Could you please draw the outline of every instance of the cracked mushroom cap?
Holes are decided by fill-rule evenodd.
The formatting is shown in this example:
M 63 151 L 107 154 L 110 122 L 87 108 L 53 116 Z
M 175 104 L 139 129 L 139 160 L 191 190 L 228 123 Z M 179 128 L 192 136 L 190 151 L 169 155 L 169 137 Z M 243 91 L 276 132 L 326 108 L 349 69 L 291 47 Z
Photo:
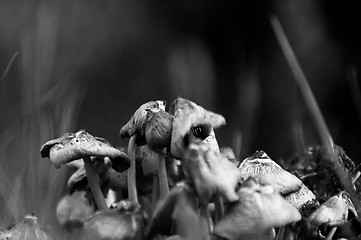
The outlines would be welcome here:
M 343 191 L 338 194 L 330 198 L 325 202 L 309 216 L 309 222 L 314 225 L 318 227 L 324 224 L 331 227 L 338 226 L 348 221 L 349 211 L 351 211 L 356 217 L 357 215 L 356 210 L 352 202 L 345 191 Z
M 85 131 L 81 130 L 73 134 L 66 134 L 61 137 L 57 139 L 51 140 L 47 142 L 42 146 L 40 151 L 43 158 L 48 157 L 56 168 L 58 168 L 62 165 L 81 158 L 86 157 L 96 156 L 103 157 L 108 157 L 116 159 L 120 159 L 121 162 L 129 167 L 130 164 L 128 156 L 123 152 L 111 146 L 106 140 L 102 138 L 94 137 Z
M 150 109 L 154 109 L 156 108 L 164 110 L 165 106 L 165 101 L 161 101 L 157 100 L 158 101 L 150 101 L 141 105 L 135 112 L 128 122 L 121 128 L 119 133 L 122 139 L 123 138 L 129 138 L 135 134 L 138 134 L 137 141 L 136 140 L 137 145 L 143 145 L 146 143 L 145 136 L 147 118 L 148 112 Z
M 280 227 L 301 220 L 301 216 L 298 210 L 288 202 L 277 192 L 275 192 L 271 185 L 265 185 L 258 183 L 256 179 L 250 178 L 242 184 L 237 193 L 239 197 L 238 201 L 228 204 L 224 217 L 214 226 L 214 234 L 228 240 L 237 239 L 255 239 L 255 237 L 263 236 L 265 233 L 269 233 L 269 230 L 275 227 Z
M 296 191 L 300 189 L 302 184 L 301 180 L 296 177 L 296 176 L 285 170 L 270 158 L 263 150 L 257 151 L 251 156 L 242 161 L 238 168 L 241 173 L 243 180 L 246 180 L 250 177 L 258 178 L 262 183 L 272 185 L 272 187 L 283 195 Z
M 206 110 L 202 107 L 189 100 L 181 98 L 178 98 L 173 102 L 172 111 L 174 111 L 173 124 L 172 136 L 171 141 L 171 152 L 174 157 L 181 159 L 182 157 L 183 151 L 185 147 L 187 147 L 190 142 L 199 139 L 202 141 L 206 139 L 208 136 L 212 136 L 211 139 L 205 140 L 218 147 L 218 143 L 215 142 L 214 129 L 226 124 L 225 118 L 221 115 Z

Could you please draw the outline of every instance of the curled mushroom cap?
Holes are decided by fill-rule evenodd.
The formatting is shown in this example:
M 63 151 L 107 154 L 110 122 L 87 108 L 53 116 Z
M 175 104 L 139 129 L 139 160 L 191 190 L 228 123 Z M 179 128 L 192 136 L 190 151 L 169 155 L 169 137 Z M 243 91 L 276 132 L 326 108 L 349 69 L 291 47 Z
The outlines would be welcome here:
M 38 240 L 52 240 L 53 238 L 49 236 L 49 234 L 43 230 L 43 229 L 40 225 L 37 217 L 31 214 L 32 215 L 26 215 L 23 219 L 23 220 L 18 223 L 10 229 L 5 231 L 2 233 L 0 233 L 0 239 L 5 239 Z
M 184 157 L 182 164 L 183 169 L 186 179 L 193 184 L 196 192 L 203 203 L 207 203 L 216 195 L 222 196 L 225 200 L 230 202 L 238 200 L 238 196 L 235 191 L 235 190 L 241 177 L 240 173 L 234 165 L 219 152 L 209 148 L 210 147 L 202 143 L 198 144 L 192 143 L 186 151 Z
M 209 139 L 213 145 L 215 139 L 213 130 L 225 124 L 226 123 L 225 119 L 222 115 L 211 112 L 206 110 L 202 107 L 189 100 L 181 98 L 177 98 L 173 103 L 172 107 L 174 112 L 173 125 L 171 144 L 171 151 L 172 155 L 181 160 L 184 149 L 189 143 L 189 138 L 194 139 L 199 139 L 202 141 L 208 137 L 209 135 L 213 135 L 213 139 Z
M 148 110 L 157 108 L 159 109 L 163 109 L 165 105 L 165 103 L 166 102 L 157 100 L 158 101 L 150 101 L 141 105 L 135 112 L 128 122 L 121 128 L 119 133 L 122 138 L 128 138 L 134 135 L 135 133 L 143 137 L 137 137 L 137 145 L 141 145 L 145 144 L 145 126 L 146 126 Z
M 66 134 L 60 138 L 49 141 L 42 146 L 40 151 L 42 158 L 49 157 L 54 166 L 58 168 L 63 164 L 85 157 L 97 156 L 114 158 L 119 159 L 129 166 L 129 160 L 127 155 L 123 152 L 111 146 L 105 139 L 94 137 L 82 129 L 74 134 Z
M 349 211 L 351 211 L 357 217 L 357 213 L 353 204 L 349 198 L 346 192 L 343 191 L 338 194 L 330 198 L 325 202 L 309 216 L 309 222 L 314 225 L 318 227 L 324 224 L 331 227 L 338 226 L 346 222 L 347 222 Z
M 298 210 L 284 199 L 279 193 L 275 192 L 273 188 L 269 185 L 261 185 L 254 178 L 250 178 L 242 184 L 237 193 L 239 197 L 238 201 L 229 204 L 222 219 L 214 226 L 214 234 L 230 240 L 235 239 L 255 239 L 266 235 L 275 227 L 280 227 L 301 220 L 301 216 Z
M 296 191 L 300 189 L 302 184 L 301 180 L 289 172 L 285 170 L 275 162 L 263 151 L 256 151 L 253 155 L 247 158 L 240 164 L 238 168 L 241 173 L 243 180 L 246 180 L 250 177 L 258 178 L 262 183 L 269 184 L 277 191 L 284 195 Z

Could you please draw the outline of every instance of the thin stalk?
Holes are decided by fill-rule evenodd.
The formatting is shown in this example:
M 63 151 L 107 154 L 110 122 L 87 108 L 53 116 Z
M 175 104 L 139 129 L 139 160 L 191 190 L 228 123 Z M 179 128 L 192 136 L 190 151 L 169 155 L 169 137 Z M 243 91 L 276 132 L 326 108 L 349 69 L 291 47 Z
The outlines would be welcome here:
M 278 230 L 277 234 L 274 240 L 282 240 L 284 235 L 285 230 L 285 226 L 281 226 Z
M 94 198 L 96 204 L 99 210 L 103 211 L 104 210 L 108 209 L 105 199 L 100 188 L 98 178 L 96 173 L 92 165 L 90 157 L 84 157 L 83 159 L 84 163 L 85 171 L 88 181 L 90 188 Z
M 326 147 L 327 151 L 333 151 L 334 144 L 331 136 L 330 136 L 328 128 L 326 124 L 313 94 L 303 71 L 293 51 L 287 38 L 277 17 L 275 16 L 271 16 L 271 23 L 276 36 L 280 46 L 284 54 L 292 72 L 299 86 L 307 106 L 310 111 L 313 118 L 315 122 L 317 130 L 321 139 L 322 145 Z
M 207 204 L 203 204 L 205 205 L 201 205 L 199 211 L 200 224 L 202 229 L 201 229 L 203 233 L 204 236 L 208 236 L 211 234 L 212 230 L 212 224 L 211 219 L 208 208 Z
M 299 64 L 287 38 L 279 21 L 276 16 L 271 16 L 271 23 L 277 39 L 289 65 L 302 93 L 307 106 L 315 122 L 317 130 L 321 139 L 322 146 L 324 147 L 329 158 L 329 160 L 332 165 L 333 171 L 344 190 L 348 192 L 358 214 L 358 219 L 361 223 L 361 203 L 360 198 L 353 188 L 351 177 L 347 174 L 342 161 L 338 155 L 334 150 L 334 143 L 315 99 L 305 76 Z
M 325 240 L 331 240 L 335 233 L 337 229 L 337 227 L 333 227 L 328 234 Z
M 136 134 L 130 137 L 128 145 L 128 156 L 130 160 L 130 166 L 127 173 L 128 195 L 130 201 L 136 203 L 138 203 L 137 189 L 136 186 L 136 165 L 135 158 L 136 142 L 135 144 L 136 138 Z
M 167 174 L 166 169 L 165 158 L 164 154 L 158 154 L 159 157 L 158 162 L 158 167 L 159 181 L 160 197 L 161 199 L 166 196 L 169 192 L 169 187 Z
M 156 175 L 154 176 L 153 177 L 152 195 L 152 203 L 153 209 L 156 205 L 159 194 L 159 175 Z
M 224 211 L 223 200 L 221 196 L 217 195 L 214 199 L 215 213 L 215 225 L 221 218 L 222 220 L 223 214 L 224 216 Z

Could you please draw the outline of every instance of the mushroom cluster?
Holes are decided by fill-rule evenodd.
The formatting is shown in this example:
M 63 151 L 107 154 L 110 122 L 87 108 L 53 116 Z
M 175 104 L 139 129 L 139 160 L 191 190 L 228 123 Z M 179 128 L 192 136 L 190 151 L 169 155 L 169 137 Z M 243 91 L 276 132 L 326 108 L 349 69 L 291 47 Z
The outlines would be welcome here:
M 187 99 L 179 97 L 173 101 L 167 112 L 165 101 L 150 101 L 141 105 L 120 129 L 120 137 L 129 139 L 127 150 L 116 148 L 103 138 L 95 137 L 83 130 L 73 133 L 69 133 L 45 143 L 40 150 L 42 158 L 49 158 L 56 169 L 65 164 L 73 173 L 67 181 L 68 194 L 59 201 L 56 211 L 58 222 L 65 230 L 80 229 L 81 235 L 80 239 L 105 239 L 118 240 L 167 239 L 188 240 L 227 239 L 232 240 L 253 239 L 257 240 L 306 239 L 333 239 L 350 238 L 350 233 L 358 235 L 356 219 L 358 215 L 349 194 L 338 186 L 325 197 L 310 179 L 316 175 L 308 176 L 309 167 L 302 168 L 303 159 L 295 164 L 295 160 L 275 163 L 262 149 L 239 162 L 230 147 L 220 147 L 214 130 L 226 124 L 225 118 L 221 115 L 208 110 Z M 314 172 L 322 172 L 319 168 L 313 167 Z M 105 201 L 111 193 L 114 198 Z M 352 161 L 348 165 L 353 170 Z

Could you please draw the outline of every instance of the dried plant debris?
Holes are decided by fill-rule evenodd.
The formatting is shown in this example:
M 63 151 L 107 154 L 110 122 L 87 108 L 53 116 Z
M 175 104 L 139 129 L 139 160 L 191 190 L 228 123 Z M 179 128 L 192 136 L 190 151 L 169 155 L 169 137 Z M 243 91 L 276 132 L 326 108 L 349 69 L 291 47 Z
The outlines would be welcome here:
M 336 177 L 332 168 L 332 163 L 327 156 L 325 149 L 321 147 L 312 147 L 314 148 L 309 148 L 307 152 L 301 153 L 287 163 L 284 164 L 286 169 L 292 172 L 300 178 L 303 182 L 315 195 L 317 200 L 321 203 L 325 202 L 331 197 L 342 191 L 342 188 Z M 345 153 L 341 147 L 335 145 L 334 150 L 339 157 L 346 171 L 346 174 L 350 174 L 354 171 L 355 167 L 354 163 Z

